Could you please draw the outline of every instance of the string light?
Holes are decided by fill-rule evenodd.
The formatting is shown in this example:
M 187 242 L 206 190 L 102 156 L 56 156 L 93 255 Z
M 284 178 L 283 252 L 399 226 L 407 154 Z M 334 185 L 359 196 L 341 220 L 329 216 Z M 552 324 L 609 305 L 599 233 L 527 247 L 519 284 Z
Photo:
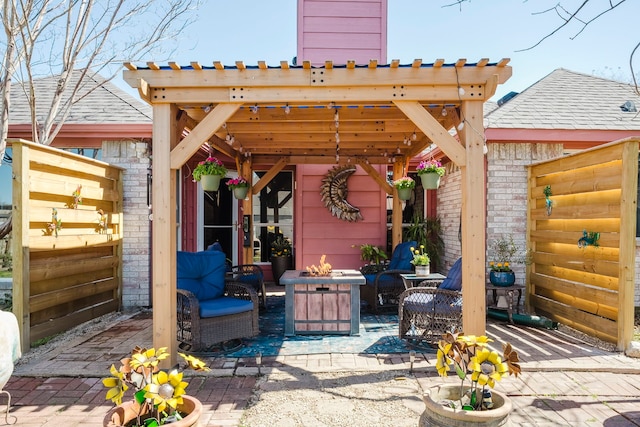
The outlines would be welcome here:
M 251 110 L 253 114 L 257 114 L 259 109 L 258 105 L 256 103 L 255 105 L 250 107 Z
M 448 112 L 446 108 L 447 107 L 443 107 L 441 114 L 443 117 L 446 116 L 447 116 Z
M 417 135 L 415 131 L 414 131 L 412 135 L 412 138 L 414 141 L 417 140 Z
M 465 91 L 464 88 L 463 88 L 459 86 L 458 88 L 458 92 L 460 96 L 464 96 L 465 95 Z
M 286 115 L 290 114 L 291 109 L 289 105 L 287 104 L 289 103 L 287 103 L 284 108 L 284 111 Z

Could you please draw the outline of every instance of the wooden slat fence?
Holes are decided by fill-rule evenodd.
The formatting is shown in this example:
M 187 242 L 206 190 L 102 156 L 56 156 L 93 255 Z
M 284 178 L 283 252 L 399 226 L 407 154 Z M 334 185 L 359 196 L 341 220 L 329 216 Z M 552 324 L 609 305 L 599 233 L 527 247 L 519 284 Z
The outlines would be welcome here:
M 620 350 L 624 350 L 633 337 L 635 257 L 636 245 L 636 220 L 639 138 L 630 138 L 601 146 L 572 155 L 529 166 L 528 242 L 532 250 L 533 262 L 527 270 L 528 300 L 529 309 L 586 333 L 616 344 Z M 597 245 L 579 246 L 578 242 L 586 233 L 600 233 Z M 551 189 L 551 210 L 548 214 L 545 188 Z
M 57 149 L 21 140 L 8 140 L 13 149 L 13 254 L 14 258 L 13 291 L 14 312 L 21 321 L 22 345 L 25 351 L 37 340 L 69 329 L 73 326 L 119 309 L 121 304 L 123 223 L 122 200 L 122 188 L 123 170 L 105 163 Z

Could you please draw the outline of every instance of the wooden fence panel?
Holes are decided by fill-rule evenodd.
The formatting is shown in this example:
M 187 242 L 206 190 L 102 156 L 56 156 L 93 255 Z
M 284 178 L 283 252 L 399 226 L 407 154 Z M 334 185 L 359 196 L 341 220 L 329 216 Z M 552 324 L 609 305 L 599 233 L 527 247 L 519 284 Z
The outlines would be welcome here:
M 636 218 L 639 138 L 629 138 L 564 157 L 529 166 L 528 240 L 532 253 L 532 264 L 527 268 L 528 308 L 586 333 L 617 344 L 620 350 L 626 349 L 633 335 Z M 593 233 L 598 233 L 598 239 L 595 245 L 581 243 Z M 545 190 L 550 191 L 550 210 Z
M 10 140 L 14 156 L 13 210 L 14 230 L 13 237 L 14 249 L 14 311 L 20 319 L 23 348 L 25 352 L 37 340 L 66 330 L 73 326 L 119 309 L 121 305 L 123 220 L 122 185 L 123 170 L 105 163 L 46 146 L 21 140 Z

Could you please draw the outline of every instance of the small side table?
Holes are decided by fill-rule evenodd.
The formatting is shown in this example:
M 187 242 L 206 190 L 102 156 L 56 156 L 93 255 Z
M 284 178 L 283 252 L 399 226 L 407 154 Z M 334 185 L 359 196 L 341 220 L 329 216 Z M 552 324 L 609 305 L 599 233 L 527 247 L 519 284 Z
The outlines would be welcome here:
M 522 291 L 526 288 L 524 285 L 515 284 L 510 286 L 497 286 L 487 282 L 486 287 L 485 286 L 486 291 L 492 291 L 493 303 L 489 308 L 499 309 L 507 311 L 509 322 L 513 324 L 513 318 L 512 318 L 514 303 L 514 293 L 517 292 L 517 299 L 516 310 L 519 310 L 520 303 L 522 295 Z M 503 293 L 507 301 L 507 308 L 497 306 L 499 293 Z
M 405 289 L 411 288 L 424 281 L 428 281 L 430 286 L 435 287 L 447 277 L 438 273 L 432 273 L 425 276 L 413 274 L 400 274 L 404 284 Z

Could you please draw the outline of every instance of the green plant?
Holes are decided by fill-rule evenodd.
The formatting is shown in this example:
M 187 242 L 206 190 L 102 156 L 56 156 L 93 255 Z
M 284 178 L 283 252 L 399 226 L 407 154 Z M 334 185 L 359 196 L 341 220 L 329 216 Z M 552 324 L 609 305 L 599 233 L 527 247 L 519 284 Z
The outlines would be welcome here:
M 382 260 L 388 259 L 388 257 L 384 250 L 381 247 L 369 244 L 361 244 L 360 247 L 361 259 L 366 262 L 373 264 L 380 264 Z
M 404 230 L 403 237 L 404 241 L 416 241 L 418 246 L 423 245 L 425 251 L 428 255 L 430 259 L 430 264 L 434 272 L 441 264 L 441 260 L 444 253 L 444 242 L 442 238 L 442 231 L 441 222 L 438 217 L 423 218 L 418 215 L 414 215 L 411 224 Z
M 271 244 L 271 256 L 290 256 L 292 252 L 292 247 L 291 242 L 282 235 L 278 235 L 275 240 Z
M 136 422 L 132 427 L 143 426 L 157 426 L 179 421 L 182 417 L 177 408 L 183 401 L 183 396 L 189 383 L 182 381 L 183 373 L 179 371 L 177 366 L 167 371 L 160 370 L 157 364 L 170 356 L 165 347 L 147 349 L 136 347 L 129 358 L 122 359 L 120 368 L 116 370 L 115 365 L 111 365 L 110 372 L 112 376 L 101 380 L 103 384 L 108 390 L 105 398 L 112 401 L 117 405 L 121 404 L 125 393 L 130 387 L 134 390 L 134 400 L 137 404 L 136 408 L 138 412 Z M 209 370 L 203 362 L 190 355 L 178 353 L 186 361 L 186 366 L 196 370 L 207 371 Z
M 229 189 L 233 189 L 243 187 L 248 187 L 249 183 L 243 178 L 242 177 L 238 177 L 238 178 L 229 179 L 226 183 Z
M 195 181 L 200 181 L 203 175 L 218 175 L 223 177 L 227 174 L 227 170 L 219 159 L 209 156 L 206 160 L 199 162 L 193 171 L 192 175 Z
M 485 399 L 487 388 L 493 388 L 495 383 L 507 375 L 513 375 L 517 377 L 521 372 L 518 354 L 509 343 L 503 344 L 503 353 L 502 357 L 497 351 L 488 349 L 488 343 L 494 341 L 486 336 L 462 335 L 448 333 L 439 341 L 436 359 L 436 368 L 439 376 L 446 377 L 451 365 L 461 381 L 461 388 L 459 405 L 464 410 L 484 410 L 491 409 L 491 403 Z M 471 389 L 468 395 L 463 394 L 464 383 L 468 378 L 471 384 Z
M 430 259 L 428 255 L 425 251 L 425 246 L 420 244 L 419 248 L 410 248 L 413 254 L 413 258 L 410 263 L 417 266 L 428 266 L 430 263 Z
M 415 182 L 412 178 L 405 176 L 403 177 L 398 179 L 393 182 L 393 185 L 398 189 L 411 189 L 415 188 L 416 183 Z
M 416 169 L 417 174 L 420 175 L 427 173 L 436 173 L 440 176 L 443 176 L 445 173 L 445 169 L 442 165 L 440 161 L 436 160 L 430 160 L 424 161 L 424 160 L 419 163 Z
M 530 264 L 531 258 L 529 251 L 524 251 L 515 244 L 512 234 L 507 236 L 508 237 L 503 236 L 493 241 L 490 246 L 491 251 L 489 267 L 492 271 L 507 272 L 511 271 L 511 265 L 515 263 L 518 264 Z

